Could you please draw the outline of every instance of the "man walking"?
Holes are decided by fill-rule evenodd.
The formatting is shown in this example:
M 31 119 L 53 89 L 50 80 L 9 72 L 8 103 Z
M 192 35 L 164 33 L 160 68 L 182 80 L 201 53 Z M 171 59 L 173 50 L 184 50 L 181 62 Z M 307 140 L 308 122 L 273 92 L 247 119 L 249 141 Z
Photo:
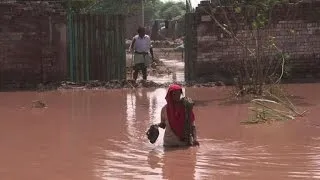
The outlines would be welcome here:
M 143 80 L 147 80 L 147 68 L 150 62 L 150 58 L 149 53 L 149 51 L 152 59 L 153 60 L 154 59 L 152 47 L 151 42 L 151 40 L 149 36 L 145 34 L 145 28 L 143 27 L 139 27 L 137 31 L 139 33 L 135 36 L 134 36 L 131 44 L 129 48 L 134 54 L 133 59 L 134 64 L 133 71 L 134 69 L 133 76 L 134 81 L 136 81 L 138 76 L 139 71 L 141 71 L 143 76 Z

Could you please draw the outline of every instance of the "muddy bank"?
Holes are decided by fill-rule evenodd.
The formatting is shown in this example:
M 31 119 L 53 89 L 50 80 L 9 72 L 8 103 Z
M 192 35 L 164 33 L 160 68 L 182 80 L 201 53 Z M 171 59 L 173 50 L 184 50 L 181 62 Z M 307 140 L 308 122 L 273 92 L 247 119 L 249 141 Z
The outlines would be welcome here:
M 38 85 L 37 90 L 42 91 L 50 90 L 63 89 L 78 89 L 82 90 L 91 89 L 118 89 L 139 88 L 165 88 L 169 86 L 173 82 L 161 83 L 157 83 L 153 81 L 148 81 L 138 80 L 139 81 L 135 82 L 132 80 L 111 80 L 113 81 L 102 82 L 104 81 L 100 81 L 78 82 L 72 82 L 66 81 L 58 83 L 53 83 L 44 85 L 42 84 Z M 222 86 L 225 85 L 221 82 L 209 82 L 205 83 L 193 82 L 174 82 L 177 84 L 181 85 L 185 87 L 209 87 Z
M 168 67 L 162 64 L 158 65 L 152 65 L 152 67 L 148 69 L 148 81 L 139 80 L 135 83 L 131 78 L 132 69 L 127 68 L 127 80 L 119 80 L 103 81 L 93 80 L 86 82 L 73 82 L 69 81 L 53 82 L 42 83 L 37 85 L 22 86 L 18 84 L 17 85 L 13 84 L 12 86 L 1 89 L 1 91 L 5 92 L 16 91 L 48 91 L 60 89 L 76 89 L 80 90 L 93 89 L 116 89 L 139 88 L 167 88 L 170 84 L 175 83 L 179 84 L 185 87 L 206 87 L 225 86 L 226 84 L 221 81 L 215 81 L 217 82 L 209 81 L 205 81 L 201 79 L 199 81 L 195 81 L 185 82 L 183 77 L 181 78 L 177 78 L 177 73 L 180 73 L 179 76 L 183 76 L 183 72 L 179 69 L 175 69 L 172 67 Z M 170 61 L 165 63 L 172 63 Z

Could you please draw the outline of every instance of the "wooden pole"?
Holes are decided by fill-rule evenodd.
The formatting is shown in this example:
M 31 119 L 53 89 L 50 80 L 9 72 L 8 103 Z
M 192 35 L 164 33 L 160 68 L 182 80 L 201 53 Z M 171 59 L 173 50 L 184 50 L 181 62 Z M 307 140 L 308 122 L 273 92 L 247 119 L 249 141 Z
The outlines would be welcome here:
M 144 27 L 144 18 L 145 20 L 144 15 L 144 0 L 141 0 L 141 7 L 142 21 L 142 25 L 141 23 L 142 27 Z

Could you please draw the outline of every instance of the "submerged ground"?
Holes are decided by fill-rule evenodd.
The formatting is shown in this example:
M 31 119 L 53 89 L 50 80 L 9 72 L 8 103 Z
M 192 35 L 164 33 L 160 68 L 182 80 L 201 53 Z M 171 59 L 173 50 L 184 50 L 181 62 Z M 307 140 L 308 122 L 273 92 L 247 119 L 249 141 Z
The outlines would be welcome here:
M 292 95 L 295 105 L 309 111 L 306 117 L 292 121 L 268 124 L 252 125 L 241 125 L 239 122 L 247 118 L 247 105 L 228 101 L 228 87 L 197 88 L 188 88 L 184 90 L 187 95 L 194 99 L 196 103 L 195 110 L 199 139 L 201 146 L 196 148 L 169 150 L 162 149 L 162 142 L 163 130 L 155 145 L 150 144 L 146 138 L 145 133 L 150 124 L 160 121 L 160 109 L 165 103 L 166 88 L 153 89 L 81 90 L 63 90 L 44 92 L 7 92 L 0 93 L 0 111 L 1 115 L 0 126 L 0 179 L 11 180 L 31 179 L 36 180 L 62 180 L 143 179 L 273 179 L 315 179 L 320 178 L 320 123 L 319 119 L 320 89 L 320 84 L 296 84 L 284 86 Z M 33 108 L 31 102 L 35 100 L 41 100 L 47 104 L 48 108 Z

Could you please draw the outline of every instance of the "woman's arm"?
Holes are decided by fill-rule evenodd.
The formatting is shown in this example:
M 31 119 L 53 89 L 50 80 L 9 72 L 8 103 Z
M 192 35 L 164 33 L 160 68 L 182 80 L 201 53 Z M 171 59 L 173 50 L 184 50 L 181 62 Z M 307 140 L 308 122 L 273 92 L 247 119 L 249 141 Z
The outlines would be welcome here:
M 165 129 L 166 126 L 165 121 L 166 115 L 165 117 L 166 109 L 165 108 L 167 107 L 163 107 L 161 111 L 161 122 L 157 125 L 163 129 Z

